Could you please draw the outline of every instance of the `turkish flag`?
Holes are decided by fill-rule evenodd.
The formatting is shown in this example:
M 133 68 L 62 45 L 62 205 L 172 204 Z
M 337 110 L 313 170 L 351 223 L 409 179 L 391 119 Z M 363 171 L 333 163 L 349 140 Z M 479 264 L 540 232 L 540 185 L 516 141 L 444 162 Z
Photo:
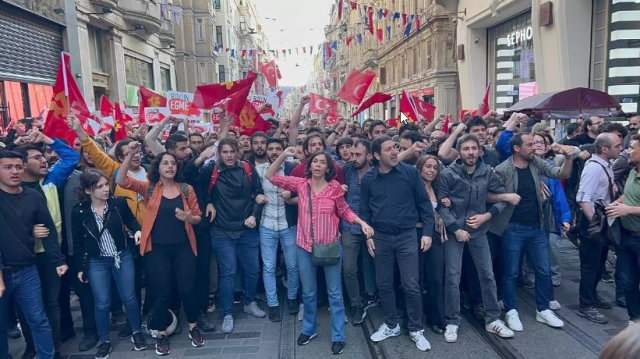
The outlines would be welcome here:
M 127 122 L 124 115 L 119 103 L 115 103 L 115 116 L 114 137 L 114 141 L 119 141 L 124 139 L 128 137 L 128 136 L 125 124 Z
M 241 128 L 241 132 L 244 134 L 251 135 L 258 131 L 267 132 L 271 127 L 271 123 L 270 123 L 263 119 L 254 106 L 245 98 L 245 101 L 239 116 L 235 117 L 234 126 Z
M 353 117 L 357 115 L 370 107 L 375 104 L 379 103 L 383 103 L 392 99 L 391 95 L 379 92 L 376 92 L 361 104 L 357 111 L 352 114 L 351 117 Z
M 330 112 L 327 117 L 326 121 L 326 125 L 332 125 L 336 123 L 340 117 L 340 115 L 336 113 Z
M 77 136 L 74 131 L 69 128 L 66 123 L 66 118 L 70 113 L 78 117 L 84 129 L 87 120 L 91 115 L 82 94 L 75 81 L 69 66 L 69 61 L 70 57 L 69 53 L 62 52 L 57 74 L 56 81 L 53 88 L 53 94 L 44 126 L 43 133 L 49 137 L 63 139 L 72 145 Z
M 399 106 L 399 111 L 404 117 L 401 116 L 401 122 L 406 124 L 407 120 L 413 122 L 418 122 L 418 112 L 412 97 L 404 90 L 403 90 L 400 97 Z
M 485 116 L 490 110 L 489 105 L 489 93 L 490 95 L 491 82 L 489 82 L 486 88 L 485 93 L 483 99 L 483 106 L 482 110 L 480 114 L 481 116 Z
M 278 67 L 275 62 L 275 60 L 260 65 L 261 71 L 265 77 L 270 88 L 271 87 L 277 87 L 277 79 L 281 79 L 281 74 Z
M 195 93 L 194 92 L 193 106 L 202 109 L 209 109 L 218 108 L 225 109 L 229 112 L 238 115 L 241 113 L 245 102 L 251 89 L 251 87 L 257 76 L 256 72 L 250 71 L 246 78 L 241 80 L 216 84 L 197 86 Z
M 375 73 L 372 71 L 359 72 L 357 69 L 353 69 L 346 79 L 342 87 L 337 95 L 337 97 L 355 105 L 360 105 L 375 77 Z
M 451 121 L 451 116 L 449 115 L 447 115 L 443 123 L 441 130 L 447 134 L 449 134 L 449 128 Z
M 423 101 L 416 97 L 413 97 L 415 107 L 419 115 L 423 116 L 427 121 L 427 122 L 431 122 L 434 119 L 436 107 L 427 102 Z
M 312 93 L 308 96 L 310 96 L 309 108 L 308 112 L 311 114 L 324 114 L 327 107 L 330 109 L 329 113 L 337 113 L 337 102 L 314 93 Z
M 155 92 L 141 85 L 139 87 L 139 106 L 138 111 L 141 124 L 144 122 L 144 109 L 147 107 L 167 107 L 167 98 L 158 94 Z

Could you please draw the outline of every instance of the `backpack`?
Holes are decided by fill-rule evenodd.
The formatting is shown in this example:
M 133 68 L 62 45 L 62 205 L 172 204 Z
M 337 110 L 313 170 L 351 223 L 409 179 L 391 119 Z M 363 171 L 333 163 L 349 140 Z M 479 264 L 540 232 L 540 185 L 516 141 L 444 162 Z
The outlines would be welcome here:
M 214 168 L 210 179 L 208 189 L 208 193 L 210 194 L 213 187 L 216 183 L 219 177 L 218 167 L 214 164 Z M 252 177 L 251 166 L 248 162 L 244 161 L 241 161 L 242 163 L 243 168 L 248 179 L 250 184 L 252 184 Z
M 190 198 L 189 197 L 189 188 L 187 183 L 180 183 L 180 187 L 181 191 L 186 199 Z M 147 197 L 145 198 L 149 199 L 152 195 L 154 193 L 155 187 L 155 183 L 149 183 L 149 185 L 147 189 Z

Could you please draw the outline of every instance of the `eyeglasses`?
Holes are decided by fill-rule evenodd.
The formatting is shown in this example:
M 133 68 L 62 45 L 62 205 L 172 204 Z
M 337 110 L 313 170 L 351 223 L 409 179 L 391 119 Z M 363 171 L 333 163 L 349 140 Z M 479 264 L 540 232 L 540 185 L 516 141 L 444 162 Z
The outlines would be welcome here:
M 542 146 L 546 144 L 544 141 L 534 141 L 533 144 L 535 146 Z
M 37 154 L 39 155 L 28 156 L 27 159 L 27 160 L 29 159 L 33 159 L 31 158 L 38 160 L 36 161 L 40 161 L 46 158 L 45 157 L 45 156 L 41 154 Z

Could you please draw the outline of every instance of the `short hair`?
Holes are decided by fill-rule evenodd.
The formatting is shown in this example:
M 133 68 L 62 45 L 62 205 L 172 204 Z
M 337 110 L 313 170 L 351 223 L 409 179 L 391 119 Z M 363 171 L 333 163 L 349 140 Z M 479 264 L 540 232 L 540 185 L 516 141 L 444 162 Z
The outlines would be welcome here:
M 602 133 L 597 136 L 595 141 L 594 144 L 596 148 L 596 152 L 597 154 L 601 154 L 602 153 L 601 148 L 604 147 L 610 147 L 614 144 L 610 137 L 610 133 Z
M 124 157 L 123 150 L 122 148 L 137 140 L 136 140 L 132 138 L 128 137 L 116 143 L 115 149 L 114 152 L 116 159 L 119 159 Z
M 168 152 L 164 152 L 157 155 L 151 163 L 148 170 L 147 177 L 150 184 L 155 184 L 160 180 L 160 176 L 159 167 L 162 160 L 165 155 L 170 156 L 175 160 L 178 165 L 179 162 L 175 156 L 175 155 Z M 182 178 L 181 169 L 182 166 L 176 165 L 176 172 L 174 178 L 177 183 L 177 179 Z
M 421 142 L 422 140 L 422 136 L 416 131 L 410 130 L 401 134 L 400 137 L 402 139 L 406 139 L 411 140 L 412 144 L 417 142 Z
M 221 155 L 223 146 L 226 145 L 231 146 L 238 154 L 240 151 L 240 147 L 238 141 L 232 138 L 227 137 L 220 139 L 218 146 L 218 157 L 222 156 Z
M 523 138 L 521 138 L 525 135 L 531 135 L 528 133 L 523 133 L 519 132 L 519 133 L 514 134 L 509 144 L 511 153 L 513 154 L 515 153 L 514 148 L 515 146 L 522 147 L 523 143 Z
M 277 143 L 281 145 L 283 149 L 285 149 L 285 145 L 283 140 L 279 138 L 275 138 L 271 137 L 272 138 L 267 138 L 266 145 L 266 147 L 273 143 Z
M 15 148 L 14 151 L 20 155 L 23 159 L 23 161 L 27 162 L 28 153 L 30 150 L 34 150 L 39 152 L 44 155 L 42 148 L 36 145 L 32 144 L 27 144 L 29 145 L 20 146 Z
M 320 134 L 324 134 L 324 132 L 318 127 L 308 127 L 305 133 L 307 134 L 316 132 Z
M 256 131 L 258 132 L 255 132 L 251 135 L 250 140 L 251 144 L 253 142 L 254 138 L 258 137 L 262 137 L 266 139 L 268 139 L 269 138 L 266 133 L 265 133 L 261 131 Z
M 173 150 L 177 149 L 178 145 L 178 143 L 183 142 L 189 142 L 189 138 L 185 135 L 175 133 L 171 135 L 170 135 L 166 141 L 165 146 L 166 150 Z
M 371 135 L 373 134 L 373 130 L 376 126 L 380 126 L 381 125 L 385 127 L 386 130 L 386 125 L 383 121 L 379 120 L 372 120 L 370 124 L 368 129 L 369 135 Z
M 640 134 L 636 134 L 632 136 L 631 137 L 631 141 L 640 141 Z
M 381 155 L 382 145 L 383 143 L 388 141 L 392 141 L 392 138 L 388 136 L 381 136 L 373 141 L 371 144 L 371 153 L 372 155 L 376 154 L 377 153 Z M 372 162 L 374 166 L 378 164 L 378 160 L 373 156 L 372 161 Z
M 204 143 L 204 137 L 201 133 L 197 132 L 195 132 L 188 135 L 190 141 L 191 137 L 200 137 L 203 141 Z
M 621 124 L 616 122 L 607 122 L 600 126 L 598 130 L 598 134 L 618 132 L 623 138 L 627 136 L 628 132 L 627 128 Z
M 362 146 L 365 148 L 366 155 L 371 153 L 371 143 L 369 140 L 362 138 L 355 141 L 353 147 Z
M 0 159 L 21 159 L 24 163 L 25 159 L 19 152 L 10 150 L 0 150 Z
M 576 123 L 569 123 L 566 127 L 567 135 L 571 135 L 577 131 L 579 127 L 580 126 Z
M 473 135 L 469 134 L 464 135 L 458 139 L 456 146 L 456 149 L 459 153 L 460 151 L 463 143 L 472 141 L 476 143 L 477 147 L 480 148 L 481 146 L 479 141 L 477 137 Z
M 325 181 L 329 182 L 337 175 L 337 171 L 335 167 L 333 158 L 329 153 L 323 150 L 324 151 L 319 151 L 310 155 L 307 159 L 306 170 L 305 169 L 306 178 L 311 178 L 312 174 L 311 169 L 312 162 L 315 157 L 321 156 L 325 156 L 327 163 L 327 173 L 325 173 Z
M 588 132 L 588 126 L 591 126 L 593 122 L 592 121 L 590 118 L 586 118 L 588 119 L 584 119 L 583 126 L 583 132 L 586 133 Z
M 409 122 L 400 126 L 398 134 L 401 136 L 406 131 L 412 131 L 419 132 L 420 130 L 418 126 L 414 123 L 413 122 Z
M 323 147 L 322 149 L 323 151 L 326 147 L 326 141 L 325 136 L 320 133 L 316 134 L 312 134 L 311 136 L 307 136 L 303 142 L 302 145 L 304 154 L 309 157 L 308 149 L 310 141 L 315 138 L 320 138 L 322 142 Z
M 485 129 L 488 127 L 486 121 L 484 121 L 482 117 L 478 116 L 473 116 L 466 124 L 467 127 L 465 132 L 470 133 L 472 127 L 476 127 L 481 126 L 485 128 Z
M 345 138 L 340 138 L 336 144 L 336 149 L 338 149 L 341 147 L 339 146 L 349 145 L 353 146 L 354 144 L 354 140 L 348 137 L 343 137 Z

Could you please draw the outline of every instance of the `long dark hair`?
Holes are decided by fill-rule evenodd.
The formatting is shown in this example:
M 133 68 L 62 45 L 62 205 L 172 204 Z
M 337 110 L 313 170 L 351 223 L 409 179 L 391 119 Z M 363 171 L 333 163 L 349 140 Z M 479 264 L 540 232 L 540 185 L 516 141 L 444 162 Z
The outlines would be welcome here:
M 78 200 L 81 202 L 90 201 L 91 199 L 90 195 L 86 193 L 86 190 L 93 191 L 96 187 L 101 178 L 105 178 L 109 183 L 109 177 L 102 172 L 96 169 L 87 169 L 80 175 L 79 179 L 78 196 Z
M 436 156 L 432 155 L 424 155 L 418 159 L 417 164 L 416 162 L 416 167 L 420 176 L 421 176 L 422 170 L 425 165 L 427 161 L 432 159 L 436 161 L 437 165 L 437 172 L 436 176 L 432 182 L 435 182 L 440 173 L 440 162 L 438 158 Z
M 308 156 L 305 174 L 307 179 L 312 177 L 311 169 L 311 165 L 315 157 L 320 156 L 325 156 L 327 164 L 327 173 L 325 173 L 325 181 L 330 182 L 337 174 L 332 156 L 325 151 L 319 151 Z
M 160 179 L 159 167 L 162 160 L 164 156 L 171 156 L 176 162 L 176 172 L 174 177 L 174 181 L 178 182 L 182 175 L 181 171 L 181 167 L 175 155 L 168 152 L 163 152 L 155 157 L 153 161 L 151 162 L 147 176 L 149 183 L 153 183 L 153 184 L 157 183 Z

